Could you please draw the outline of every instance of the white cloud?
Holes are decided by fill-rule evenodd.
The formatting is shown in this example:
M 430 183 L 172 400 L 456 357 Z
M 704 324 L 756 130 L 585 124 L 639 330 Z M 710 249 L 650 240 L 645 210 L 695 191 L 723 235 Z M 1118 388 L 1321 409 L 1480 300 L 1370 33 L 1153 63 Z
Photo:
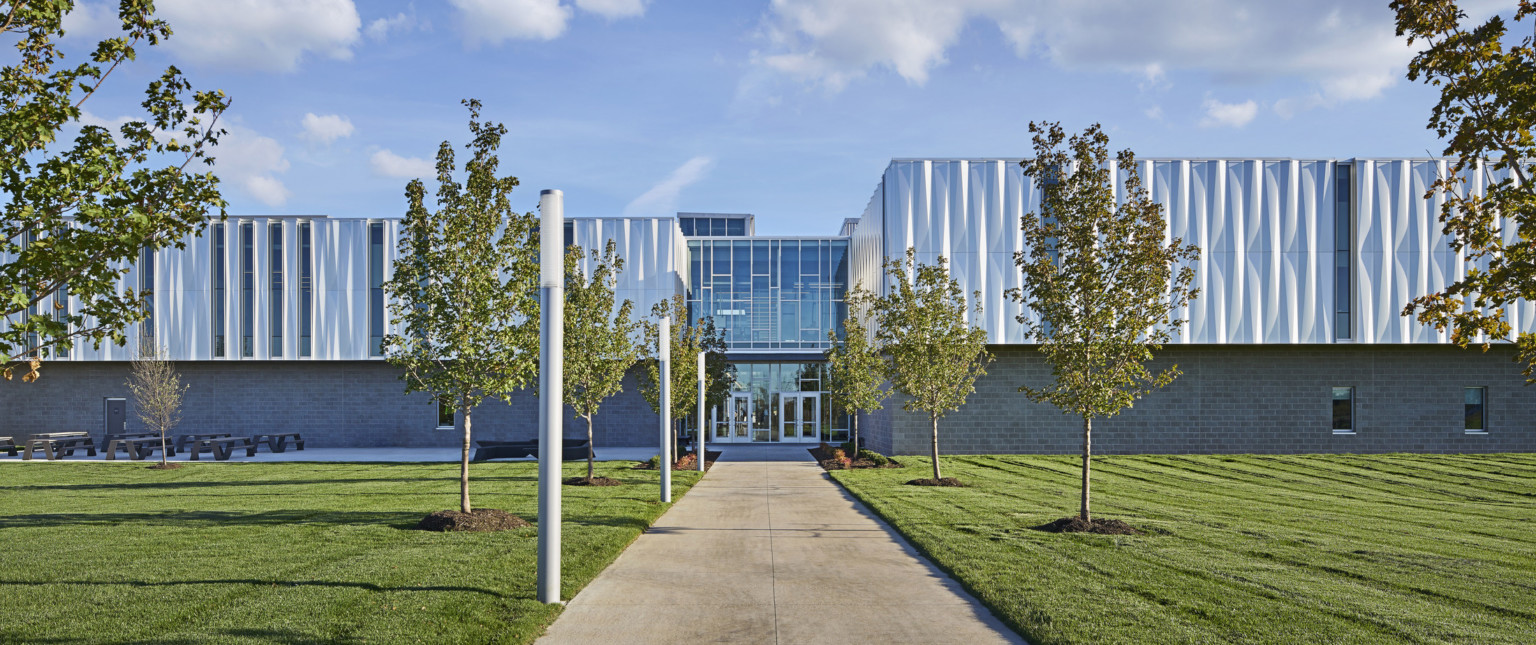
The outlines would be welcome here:
M 670 173 L 666 178 L 629 203 L 624 210 L 624 215 L 649 215 L 666 216 L 675 212 L 678 196 L 683 189 L 695 183 L 704 177 L 712 164 L 712 159 L 706 156 L 697 156 L 690 159 Z
M 460 12 L 461 25 L 466 39 L 466 45 L 473 48 L 482 45 L 497 45 L 509 39 L 551 40 L 563 34 L 573 11 L 568 7 L 560 4 L 558 0 L 449 0 Z
M 1206 112 L 1198 124 L 1203 127 L 1228 127 L 1241 128 L 1253 120 L 1257 113 L 1258 105 L 1253 99 L 1240 103 L 1225 103 L 1208 98 L 1202 103 Z
M 352 0 L 161 0 L 156 5 L 158 16 L 168 21 L 176 33 L 165 44 L 184 60 L 218 66 L 275 71 L 294 71 L 306 55 L 313 54 L 343 60 L 351 59 L 351 48 L 359 39 L 361 22 Z
M 1043 57 L 1066 69 L 1119 71 L 1137 76 L 1148 86 L 1164 85 L 1168 72 L 1193 70 L 1206 73 L 1222 84 L 1290 77 L 1312 82 L 1325 102 L 1370 99 L 1397 81 L 1413 51 L 1395 34 L 1391 12 L 1373 3 L 1338 4 L 1333 0 L 1261 0 L 1157 2 L 1126 0 L 772 0 L 763 29 L 770 47 L 753 58 L 759 65 L 836 90 L 874 70 L 886 67 L 911 83 L 923 84 L 967 28 L 999 28 L 1020 57 Z
M 79 38 L 98 39 L 110 37 L 121 34 L 121 22 L 115 9 L 104 3 L 81 2 L 76 4 L 72 11 L 64 16 L 62 24 L 67 39 Z
M 385 40 L 391 32 L 407 31 L 415 26 L 416 22 L 413 16 L 403 13 L 399 13 L 393 17 L 376 19 L 370 22 L 363 32 L 369 39 L 381 42 Z
M 380 149 L 370 157 L 370 165 L 374 173 L 385 177 L 403 179 L 416 179 L 437 176 L 434 162 L 428 159 L 400 156 L 387 149 Z
M 647 0 L 575 0 L 576 6 L 584 11 L 600 15 L 611 20 L 615 19 L 642 16 L 646 9 Z
M 339 138 L 349 137 L 354 131 L 354 127 L 349 118 L 344 115 L 318 115 L 311 113 L 306 113 L 301 122 L 303 129 L 300 137 L 319 143 L 328 144 Z
M 276 175 L 287 171 L 291 165 L 284 155 L 284 147 L 275 140 L 244 127 L 231 125 L 211 153 L 216 159 L 216 172 L 223 181 L 233 184 L 246 194 L 269 207 L 279 207 L 285 204 L 291 193 Z

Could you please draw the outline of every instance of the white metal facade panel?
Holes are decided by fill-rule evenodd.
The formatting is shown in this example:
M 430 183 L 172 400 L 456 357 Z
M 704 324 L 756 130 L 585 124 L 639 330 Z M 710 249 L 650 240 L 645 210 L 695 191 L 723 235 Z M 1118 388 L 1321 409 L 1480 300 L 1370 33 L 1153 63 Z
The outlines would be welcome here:
M 1194 283 L 1201 295 L 1181 314 L 1188 323 L 1175 344 L 1313 344 L 1334 342 L 1334 216 L 1338 161 L 1326 159 L 1150 159 L 1138 161 L 1138 171 L 1151 198 L 1164 206 L 1169 235 L 1201 247 Z M 992 343 L 1024 343 L 1020 307 L 1002 296 L 1022 282 L 1012 256 L 1022 248 L 1019 217 L 1038 208 L 1039 195 L 1015 159 L 947 160 L 893 160 L 855 232 L 855 255 L 878 235 L 885 258 L 899 257 L 911 246 L 924 263 L 945 256 L 965 292 L 980 290 L 985 311 L 981 323 Z M 1350 208 L 1353 220 L 1352 313 L 1354 343 L 1444 343 L 1448 336 L 1399 315 L 1410 298 L 1443 288 L 1464 272 L 1464 261 L 1451 251 L 1438 219 L 1442 196 L 1423 197 L 1445 162 L 1437 160 L 1354 160 Z M 1506 310 L 1514 330 L 1536 331 L 1536 305 L 1523 301 Z M 1119 182 L 1125 179 L 1124 169 L 1112 168 Z

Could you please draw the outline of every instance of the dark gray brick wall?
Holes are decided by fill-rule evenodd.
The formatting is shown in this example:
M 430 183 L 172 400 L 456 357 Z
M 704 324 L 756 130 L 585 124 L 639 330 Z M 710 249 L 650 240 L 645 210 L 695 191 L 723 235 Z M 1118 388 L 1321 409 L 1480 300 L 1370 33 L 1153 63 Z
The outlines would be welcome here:
M 457 446 L 460 438 L 453 430 L 436 430 L 436 408 L 425 394 L 406 395 L 396 369 L 383 362 L 209 362 L 177 362 L 184 381 L 189 384 L 180 431 L 230 432 L 237 434 L 283 431 L 302 431 L 309 445 L 318 447 L 419 446 Z M 38 382 L 0 381 L 0 408 L 4 413 L 0 436 L 56 431 L 87 431 L 98 437 L 102 432 L 105 397 L 129 398 L 129 429 L 140 429 L 126 386 L 129 364 L 110 362 L 47 363 Z M 631 374 L 621 395 L 609 399 L 594 420 L 594 438 L 598 446 L 643 446 L 656 444 L 658 418 L 641 396 Z M 474 410 L 472 428 L 476 439 L 534 439 L 537 434 L 537 399 L 527 390 L 514 395 L 510 404 L 490 399 Z M 565 436 L 585 437 L 585 422 L 567 409 Z
M 1338 345 L 1334 346 L 1171 346 L 1158 354 L 1158 366 L 1176 362 L 1184 373 L 1172 385 L 1147 396 L 1117 417 L 1094 421 L 1095 454 L 1178 453 L 1323 453 L 1536 451 L 1536 386 L 1527 387 L 1508 346 L 1485 352 L 1440 346 Z M 1051 373 L 1032 347 L 991 347 L 997 358 L 966 405 L 940 421 L 940 451 L 950 454 L 1013 453 L 1072 454 L 1081 452 L 1081 419 L 1065 416 L 1053 407 L 1029 401 L 1017 388 L 1022 385 L 1044 386 Z M 885 402 L 886 410 L 863 417 L 869 447 L 895 454 L 925 454 L 929 451 L 927 417 L 901 410 L 899 397 Z M 1463 387 L 1487 386 L 1489 431 L 1484 437 L 1463 432 Z M 1331 429 L 1331 387 L 1356 387 L 1355 435 L 1334 435 Z

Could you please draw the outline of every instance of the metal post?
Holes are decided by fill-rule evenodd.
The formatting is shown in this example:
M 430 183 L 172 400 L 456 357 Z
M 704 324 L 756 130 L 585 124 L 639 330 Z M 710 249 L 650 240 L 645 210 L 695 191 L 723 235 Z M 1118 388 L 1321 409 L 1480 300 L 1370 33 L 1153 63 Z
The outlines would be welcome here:
M 547 604 L 561 604 L 561 475 L 563 459 L 563 315 L 564 247 L 563 193 L 559 190 L 542 190 L 540 196 L 541 308 L 539 418 L 540 427 L 537 556 L 537 600 Z
M 659 389 L 660 409 L 660 500 L 664 503 L 672 502 L 671 485 L 671 473 L 674 460 L 670 454 L 671 448 L 670 434 L 671 430 L 670 379 L 670 347 L 671 321 L 669 316 L 663 316 L 659 324 L 659 339 L 658 356 L 660 379 Z
M 697 376 L 698 396 L 697 407 L 699 423 L 698 436 L 696 444 L 698 453 L 697 462 L 697 468 L 700 473 L 705 472 L 705 464 L 707 459 L 706 440 L 706 422 L 704 413 L 706 396 L 706 382 L 705 361 L 706 353 L 700 352 L 697 359 Z

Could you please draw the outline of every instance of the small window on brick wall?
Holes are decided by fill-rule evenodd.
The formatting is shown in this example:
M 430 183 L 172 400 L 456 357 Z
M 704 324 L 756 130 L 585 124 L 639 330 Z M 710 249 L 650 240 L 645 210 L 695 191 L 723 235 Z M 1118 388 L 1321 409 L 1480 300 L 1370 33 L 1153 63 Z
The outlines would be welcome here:
M 1332 431 L 1337 434 L 1353 434 L 1355 430 L 1353 415 L 1354 387 L 1332 387 Z
M 452 407 L 442 399 L 436 399 L 437 419 L 437 423 L 436 428 L 441 430 L 446 429 L 453 429 L 455 426 L 455 413 Z
M 1469 433 L 1483 433 L 1487 431 L 1486 407 L 1486 387 L 1469 387 L 1464 389 L 1464 430 Z

